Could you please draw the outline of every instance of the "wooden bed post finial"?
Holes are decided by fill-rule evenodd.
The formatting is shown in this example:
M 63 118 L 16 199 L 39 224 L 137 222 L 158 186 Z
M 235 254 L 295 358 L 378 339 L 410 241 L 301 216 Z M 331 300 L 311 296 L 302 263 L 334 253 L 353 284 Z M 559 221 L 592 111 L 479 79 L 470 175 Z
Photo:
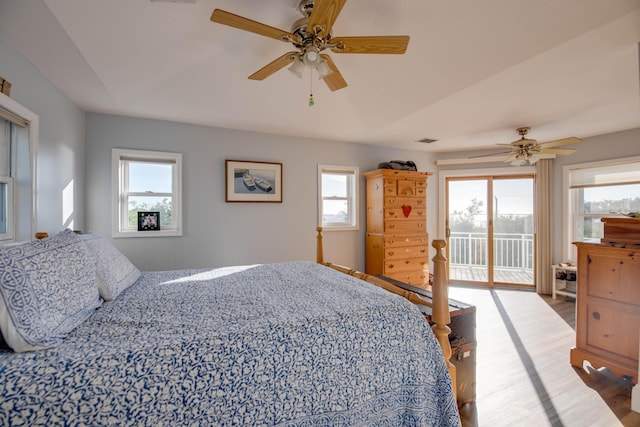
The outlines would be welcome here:
M 441 346 L 448 369 L 452 380 L 454 395 L 457 395 L 456 384 L 456 367 L 450 361 L 452 351 L 449 339 L 449 335 L 451 330 L 447 325 L 451 322 L 450 317 L 448 299 L 448 284 L 446 268 L 447 259 L 443 254 L 443 250 L 446 246 L 445 240 L 433 240 L 432 245 L 436 250 L 436 254 L 433 259 L 434 269 L 433 276 L 434 280 L 433 285 L 433 313 L 432 320 L 434 324 L 432 328 Z
M 317 245 L 316 262 L 320 264 L 324 264 L 323 255 L 322 232 L 323 228 L 322 227 L 318 227 L 316 228 L 317 232 Z

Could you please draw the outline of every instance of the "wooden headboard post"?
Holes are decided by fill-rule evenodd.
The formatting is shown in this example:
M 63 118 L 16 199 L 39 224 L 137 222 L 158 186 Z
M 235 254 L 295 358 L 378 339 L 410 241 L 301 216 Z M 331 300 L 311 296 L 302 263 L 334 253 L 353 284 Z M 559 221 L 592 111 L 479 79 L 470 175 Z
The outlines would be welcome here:
M 323 229 L 322 227 L 318 227 L 316 228 L 317 232 L 317 238 L 316 236 L 317 241 L 316 262 L 320 264 L 324 264 L 323 255 L 322 231 Z
M 452 384 L 456 385 L 456 368 L 450 360 L 452 352 L 449 337 L 451 330 L 447 325 L 451 322 L 448 300 L 448 285 L 446 265 L 446 258 L 443 254 L 443 250 L 446 246 L 445 240 L 433 240 L 432 245 L 436 250 L 436 254 L 433 259 L 434 266 L 432 292 L 433 294 L 433 311 L 432 320 L 433 324 L 432 328 L 442 348 L 444 357 L 452 380 Z M 456 395 L 456 388 L 454 385 L 454 395 Z

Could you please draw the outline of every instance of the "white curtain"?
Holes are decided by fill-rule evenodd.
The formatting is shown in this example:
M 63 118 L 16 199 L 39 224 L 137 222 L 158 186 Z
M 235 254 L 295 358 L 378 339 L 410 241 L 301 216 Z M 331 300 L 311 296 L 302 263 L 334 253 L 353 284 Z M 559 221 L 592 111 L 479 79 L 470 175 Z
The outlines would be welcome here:
M 536 236 L 535 240 L 536 268 L 536 291 L 540 294 L 552 294 L 552 286 L 550 278 L 550 272 L 552 260 L 552 237 L 551 232 L 552 210 L 552 159 L 544 159 L 536 162 L 535 211 L 535 228 Z

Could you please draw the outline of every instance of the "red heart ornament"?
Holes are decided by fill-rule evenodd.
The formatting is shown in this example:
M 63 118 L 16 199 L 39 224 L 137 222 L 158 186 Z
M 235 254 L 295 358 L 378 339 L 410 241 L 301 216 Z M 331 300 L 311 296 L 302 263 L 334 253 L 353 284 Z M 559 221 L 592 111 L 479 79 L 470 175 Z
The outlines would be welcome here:
M 412 209 L 412 207 L 408 205 L 403 205 L 402 208 L 403 213 L 405 217 L 409 217 L 410 213 Z

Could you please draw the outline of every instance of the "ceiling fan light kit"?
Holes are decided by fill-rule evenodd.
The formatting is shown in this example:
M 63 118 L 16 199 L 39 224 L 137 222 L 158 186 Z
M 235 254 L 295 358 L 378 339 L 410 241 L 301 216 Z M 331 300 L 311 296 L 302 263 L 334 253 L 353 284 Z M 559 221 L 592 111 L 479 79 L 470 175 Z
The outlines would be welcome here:
M 322 52 L 328 49 L 335 53 L 359 53 L 404 54 L 408 45 L 409 36 L 384 36 L 332 37 L 333 25 L 347 0 L 301 0 L 298 8 L 304 17 L 295 21 L 290 33 L 216 8 L 211 15 L 211 21 L 292 44 L 298 50 L 285 54 L 249 76 L 253 80 L 262 80 L 290 64 L 289 71 L 301 79 L 305 68 L 317 71 L 319 78 L 324 80 L 332 92 L 346 87 L 347 84 L 330 57 Z

